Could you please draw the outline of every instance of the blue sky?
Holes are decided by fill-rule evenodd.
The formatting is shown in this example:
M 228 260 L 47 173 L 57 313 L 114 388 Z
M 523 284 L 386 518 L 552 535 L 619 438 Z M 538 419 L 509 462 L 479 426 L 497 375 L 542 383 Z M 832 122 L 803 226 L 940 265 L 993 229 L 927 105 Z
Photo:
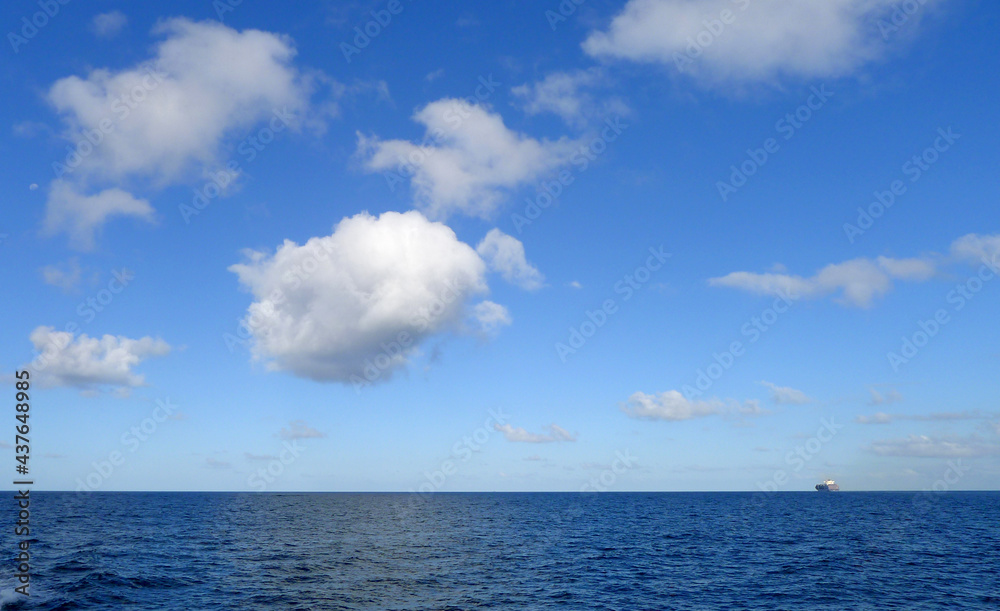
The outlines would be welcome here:
M 827 477 L 846 489 L 995 489 L 1000 475 L 1000 413 L 996 400 L 1000 237 L 996 148 L 1000 9 L 989 3 L 856 1 L 798 5 L 746 0 L 587 2 L 561 15 L 558 2 L 479 5 L 403 2 L 173 3 L 167 8 L 112 1 L 51 6 L 17 1 L 4 5 L 2 184 L 3 369 L 32 371 L 32 468 L 40 488 L 120 490 L 806 490 Z

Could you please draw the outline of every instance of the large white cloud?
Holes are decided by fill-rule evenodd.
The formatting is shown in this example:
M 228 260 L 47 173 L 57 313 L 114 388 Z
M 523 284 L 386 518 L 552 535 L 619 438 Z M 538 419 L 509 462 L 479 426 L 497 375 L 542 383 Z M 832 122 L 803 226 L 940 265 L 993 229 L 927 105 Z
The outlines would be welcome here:
M 417 143 L 404 140 L 386 140 L 358 135 L 358 153 L 368 171 L 393 171 L 397 177 L 393 181 L 409 178 L 419 207 L 431 218 L 442 219 L 454 213 L 488 217 L 499 205 L 510 190 L 539 179 L 555 168 L 567 163 L 580 146 L 565 137 L 555 141 L 538 140 L 507 128 L 499 114 L 463 100 L 446 98 L 431 103 L 416 112 L 412 118 L 426 128 L 425 142 Z
M 892 25 L 883 21 L 898 4 L 898 0 L 697 0 L 630 0 L 621 12 L 614 17 L 606 31 L 593 32 L 583 44 L 584 51 L 595 57 L 667 64 L 711 82 L 737 82 L 770 81 L 782 75 L 813 78 L 842 76 L 885 53 Z M 927 0 L 917 13 L 906 18 L 906 30 L 913 31 L 927 7 L 938 0 Z
M 65 386 L 88 390 L 95 390 L 105 387 L 127 388 L 145 385 L 144 377 L 133 372 L 133 368 L 145 359 L 168 354 L 171 347 L 161 339 L 149 337 L 134 339 L 121 336 L 105 335 L 99 338 L 81 334 L 77 336 L 65 331 L 55 331 L 52 327 L 40 326 L 31 333 L 30 339 L 39 354 L 31 366 L 40 384 L 46 386 Z
M 83 155 L 78 171 L 119 179 L 137 172 L 164 180 L 174 178 L 193 163 L 217 163 L 220 143 L 224 135 L 267 119 L 276 111 L 300 112 L 308 104 L 308 81 L 290 63 L 296 52 L 289 38 L 257 30 L 238 31 L 216 22 L 194 22 L 181 18 L 164 21 L 154 31 L 167 37 L 156 48 L 155 56 L 147 62 L 121 71 L 94 69 L 84 79 L 74 75 L 54 82 L 47 96 L 69 126 L 67 136 L 75 142 L 94 132 L 105 134 L 90 154 Z
M 478 318 L 487 328 L 510 322 L 505 309 L 496 304 L 472 306 L 468 303 L 477 295 L 487 293 L 486 265 L 470 246 L 458 240 L 453 231 L 443 224 L 430 221 L 415 210 L 404 213 L 387 212 L 376 218 L 366 213 L 343 219 L 329 236 L 313 238 L 301 246 L 288 240 L 272 255 L 249 251 L 247 262 L 229 267 L 255 296 L 244 323 L 253 333 L 255 355 L 268 362 L 270 368 L 317 380 L 362 383 L 383 381 L 406 364 L 420 343 L 433 334 L 461 328 Z
M 163 21 L 153 32 L 164 37 L 149 60 L 123 70 L 95 69 L 84 76 L 68 76 L 53 83 L 46 96 L 67 126 L 62 136 L 72 143 L 71 152 L 53 166 L 59 179 L 50 191 L 46 228 L 68 232 L 77 247 L 87 247 L 95 231 L 112 215 L 130 214 L 144 219 L 151 213 L 148 204 L 119 190 L 91 195 L 95 184 L 134 182 L 139 178 L 160 186 L 200 172 L 214 170 L 223 164 L 222 145 L 227 136 L 243 136 L 252 126 L 267 121 L 278 127 L 294 126 L 308 108 L 312 79 L 291 65 L 296 52 L 289 38 L 257 30 L 238 31 L 216 22 L 195 22 L 180 18 Z M 68 181 L 72 186 L 57 186 Z
M 709 279 L 710 286 L 720 286 L 740 289 L 759 294 L 770 295 L 786 295 L 796 298 L 815 298 L 839 292 L 838 301 L 845 304 L 863 307 L 869 307 L 875 298 L 886 294 L 892 287 L 894 279 L 921 281 L 930 278 L 935 272 L 934 263 L 924 259 L 894 259 L 879 256 L 875 261 L 865 258 L 860 258 L 826 266 L 810 278 L 780 273 L 733 272 L 725 276 Z
M 764 412 L 755 400 L 741 403 L 716 399 L 704 400 L 690 400 L 677 390 L 670 390 L 656 394 L 648 394 L 640 391 L 633 393 L 625 404 L 621 405 L 621 410 L 630 417 L 639 419 L 654 420 L 679 421 L 715 415 L 757 415 Z
M 544 283 L 544 276 L 526 260 L 523 244 L 517 239 L 495 228 L 490 230 L 478 245 L 476 249 L 479 254 L 487 263 L 491 269 L 500 273 L 504 279 L 525 289 L 532 290 L 542 287 Z

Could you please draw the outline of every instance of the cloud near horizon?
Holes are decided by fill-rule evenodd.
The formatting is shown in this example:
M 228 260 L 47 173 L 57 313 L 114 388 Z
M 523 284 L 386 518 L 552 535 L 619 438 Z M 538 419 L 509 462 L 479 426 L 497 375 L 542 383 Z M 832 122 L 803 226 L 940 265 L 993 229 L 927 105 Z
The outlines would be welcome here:
M 888 424 L 897 421 L 945 421 L 974 420 L 987 419 L 988 416 L 978 412 L 965 411 L 961 412 L 939 412 L 927 414 L 891 414 L 883 412 L 878 412 L 870 416 L 860 415 L 855 418 L 855 422 L 861 424 Z
M 905 438 L 876 441 L 870 444 L 868 450 L 880 456 L 927 458 L 956 458 L 992 456 L 1000 453 L 1000 444 L 985 440 L 975 435 L 963 436 L 941 436 L 911 435 Z

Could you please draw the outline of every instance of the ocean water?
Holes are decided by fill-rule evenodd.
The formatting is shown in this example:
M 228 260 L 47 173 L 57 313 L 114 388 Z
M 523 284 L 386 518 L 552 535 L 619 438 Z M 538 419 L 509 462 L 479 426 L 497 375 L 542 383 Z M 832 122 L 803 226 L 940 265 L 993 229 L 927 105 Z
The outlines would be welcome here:
M 1000 609 L 1000 493 L 594 493 L 438 494 L 427 497 L 405 494 L 32 493 L 32 598 L 13 597 L 13 500 L 0 515 L 0 542 L 6 560 L 1 577 L 3 609 L 268 610 L 350 609 L 435 610 L 506 609 Z

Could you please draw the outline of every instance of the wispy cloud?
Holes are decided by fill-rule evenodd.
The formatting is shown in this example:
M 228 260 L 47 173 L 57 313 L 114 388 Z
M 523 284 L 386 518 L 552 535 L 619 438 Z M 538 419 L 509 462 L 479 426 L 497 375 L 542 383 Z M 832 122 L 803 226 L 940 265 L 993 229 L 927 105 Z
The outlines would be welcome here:
M 878 412 L 871 415 L 860 415 L 855 418 L 855 422 L 862 424 L 887 424 L 897 421 L 942 421 L 975 420 L 987 419 L 990 416 L 977 412 L 964 411 L 962 412 L 941 412 L 926 414 L 891 414 L 883 412 Z
M 304 420 L 296 420 L 289 423 L 289 427 L 282 428 L 278 434 L 279 437 L 286 440 L 292 440 L 314 438 L 322 438 L 327 435 L 310 426 Z
M 103 38 L 111 38 L 118 34 L 127 24 L 128 20 L 125 14 L 120 11 L 115 10 L 110 12 L 98 14 L 91 21 L 90 30 L 97 36 Z
M 882 405 L 895 403 L 903 400 L 903 396 L 896 389 L 890 389 L 884 392 L 878 390 L 874 387 L 870 387 L 869 390 L 871 397 L 869 403 L 871 405 Z
M 734 400 L 723 401 L 715 398 L 708 400 L 692 400 L 685 397 L 679 391 L 672 390 L 654 394 L 649 394 L 639 391 L 630 396 L 627 402 L 621 405 L 620 409 L 630 417 L 639 419 L 652 420 L 678 421 L 717 415 L 753 416 L 765 413 L 758 402 L 751 400 L 740 403 Z
M 805 277 L 780 273 L 733 272 L 721 277 L 708 279 L 709 285 L 739 289 L 758 294 L 779 296 L 783 294 L 799 298 L 816 298 L 837 293 L 836 300 L 842 304 L 868 308 L 876 298 L 883 296 L 891 290 L 894 279 L 918 282 L 929 279 L 935 273 L 935 266 L 931 261 L 923 259 L 894 259 L 879 256 L 876 260 L 861 258 L 826 266 L 811 277 Z
M 759 383 L 771 389 L 770 397 L 773 402 L 780 405 L 785 404 L 799 405 L 808 403 L 813 400 L 803 392 L 790 387 L 782 387 L 767 381 L 762 381 Z
M 526 259 L 523 244 L 517 239 L 495 228 L 490 230 L 476 248 L 477 252 L 491 269 L 500 273 L 505 280 L 526 290 L 535 290 L 544 286 L 544 276 L 532 265 Z
M 509 424 L 495 424 L 493 429 L 502 433 L 507 441 L 525 443 L 575 442 L 578 439 L 576 435 L 553 423 L 547 427 L 549 432 L 544 434 L 538 433 L 532 433 L 521 427 L 515 427 Z
M 873 442 L 869 447 L 870 451 L 880 456 L 944 458 L 967 457 L 980 457 L 1000 454 L 1000 444 L 992 441 L 986 441 L 975 435 L 962 437 L 956 436 L 938 436 L 912 435 L 905 438 L 879 441 Z

